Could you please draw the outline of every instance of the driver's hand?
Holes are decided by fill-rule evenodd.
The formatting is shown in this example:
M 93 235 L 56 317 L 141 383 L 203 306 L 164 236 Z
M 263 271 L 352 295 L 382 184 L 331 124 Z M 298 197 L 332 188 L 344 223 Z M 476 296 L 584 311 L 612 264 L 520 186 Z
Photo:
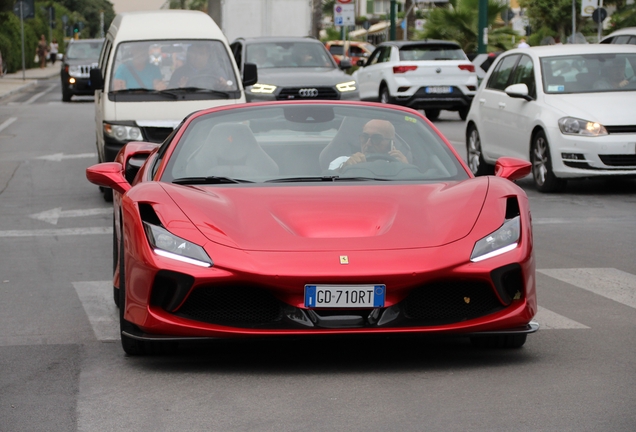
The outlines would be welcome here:
M 402 152 L 396 149 L 392 150 L 388 153 L 388 154 L 393 157 L 397 160 L 403 163 L 407 164 L 409 163 L 408 160 Z
M 356 153 L 354 153 L 347 161 L 343 163 L 342 167 L 349 166 L 359 163 L 366 162 L 366 158 L 364 154 L 360 152 Z

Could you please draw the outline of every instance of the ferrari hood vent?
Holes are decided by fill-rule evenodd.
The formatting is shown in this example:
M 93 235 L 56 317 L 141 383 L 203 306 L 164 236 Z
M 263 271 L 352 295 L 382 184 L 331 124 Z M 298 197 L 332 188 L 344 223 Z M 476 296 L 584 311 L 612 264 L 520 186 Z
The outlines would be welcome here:
M 147 203 L 140 203 L 139 208 L 140 216 L 142 221 L 157 226 L 163 226 L 159 218 L 151 205 Z

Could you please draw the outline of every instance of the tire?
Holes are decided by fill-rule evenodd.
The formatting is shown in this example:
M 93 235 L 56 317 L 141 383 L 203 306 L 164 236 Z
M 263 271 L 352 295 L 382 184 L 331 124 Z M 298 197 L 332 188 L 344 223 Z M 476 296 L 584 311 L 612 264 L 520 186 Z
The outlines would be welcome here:
M 459 117 L 460 115 L 461 120 L 465 121 L 466 119 L 470 108 L 468 107 L 463 107 L 465 108 L 460 108 L 458 111 Z
M 384 85 L 380 88 L 380 95 L 379 99 L 380 103 L 387 104 L 389 104 L 391 99 L 390 96 L 388 89 L 389 88 Z
M 549 144 L 544 131 L 540 131 L 533 137 L 530 154 L 530 160 L 532 164 L 532 172 L 534 181 L 536 188 L 539 192 L 547 193 L 560 191 L 565 188 L 567 181 L 556 177 L 553 172 Z
M 484 162 L 482 150 L 480 136 L 477 129 L 474 125 L 470 125 L 466 138 L 467 156 L 467 163 L 474 176 L 493 175 L 494 173 L 494 166 Z
M 498 335 L 476 336 L 471 336 L 470 341 L 472 345 L 478 348 L 495 349 L 517 349 L 522 347 L 525 343 L 527 338 L 527 334 L 509 334 L 507 335 Z
M 65 102 L 70 102 L 72 97 L 72 93 L 64 86 L 62 86 L 62 100 Z
M 440 114 L 441 109 L 424 109 L 426 117 L 431 121 L 434 121 L 438 119 Z
M 103 198 L 106 202 L 112 202 L 113 200 L 113 190 L 110 188 L 102 188 Z
M 136 330 L 136 326 L 124 319 L 125 306 L 126 300 L 125 265 L 123 241 L 123 235 L 119 247 L 119 268 L 120 274 L 119 305 L 120 334 L 122 347 L 125 353 L 130 356 L 161 354 L 169 354 L 174 353 L 178 347 L 178 342 L 141 341 L 126 335 L 122 332 L 126 331 L 131 332 Z

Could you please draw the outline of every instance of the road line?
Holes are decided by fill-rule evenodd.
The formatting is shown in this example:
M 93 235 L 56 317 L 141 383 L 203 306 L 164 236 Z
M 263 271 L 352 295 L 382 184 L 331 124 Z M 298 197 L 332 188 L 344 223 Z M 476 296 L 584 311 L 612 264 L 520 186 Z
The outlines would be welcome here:
M 113 214 L 113 207 L 107 207 L 105 208 L 98 208 L 75 210 L 68 210 L 64 211 L 60 208 L 53 209 L 34 214 L 29 215 L 30 218 L 43 221 L 57 226 L 58 221 L 60 218 L 75 217 L 80 217 L 96 215 L 104 215 Z
M 622 304 L 636 309 L 636 276 L 626 272 L 613 268 L 572 268 L 568 269 L 545 269 L 537 271 L 548 276 L 589 291 Z
M 544 308 L 539 305 L 538 311 L 533 320 L 538 322 L 540 325 L 540 330 L 563 329 L 589 329 L 589 327 Z
M 118 310 L 113 301 L 113 290 L 112 281 L 97 281 L 89 282 L 73 282 L 74 287 L 85 311 L 96 337 L 100 341 L 112 341 L 120 339 L 119 327 Z
M 32 230 L 16 230 L 0 231 L 0 238 L 19 237 L 54 237 L 80 235 L 91 235 L 112 234 L 112 227 L 89 227 L 85 228 L 50 229 Z
M 6 128 L 10 125 L 17 120 L 17 117 L 11 117 L 1 124 L 0 125 L 0 132 Z
M 28 105 L 34 102 L 41 97 L 52 90 L 57 87 L 57 84 L 54 84 L 50 86 L 45 90 L 37 94 L 36 94 L 22 104 L 23 105 Z

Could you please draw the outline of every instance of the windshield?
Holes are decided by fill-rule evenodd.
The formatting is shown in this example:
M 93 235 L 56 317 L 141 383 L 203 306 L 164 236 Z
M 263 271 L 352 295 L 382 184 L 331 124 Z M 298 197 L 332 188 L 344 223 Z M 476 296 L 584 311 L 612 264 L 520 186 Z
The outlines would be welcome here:
M 199 184 L 249 182 L 320 182 L 326 184 L 339 181 L 445 181 L 467 179 L 468 175 L 450 149 L 423 119 L 398 110 L 367 107 L 321 104 L 289 104 L 273 106 L 248 108 L 208 114 L 193 120 L 178 143 L 163 173 L 161 181 Z
M 118 45 L 111 76 L 110 88 L 112 92 L 125 92 L 145 90 L 152 91 L 176 90 L 183 89 L 190 91 L 195 89 L 208 90 L 212 93 L 218 91 L 218 95 L 239 90 L 238 85 L 229 54 L 222 42 L 213 40 L 163 40 L 159 41 L 125 42 Z
M 636 54 L 627 53 L 615 54 L 607 54 L 591 54 L 550 57 L 546 57 L 541 59 L 544 92 L 550 94 L 558 94 L 585 93 L 614 91 L 634 91 L 636 87 L 635 71 L 636 67 Z
M 312 42 L 269 42 L 265 43 L 248 44 L 246 50 L 246 62 L 255 63 L 259 69 L 266 68 L 288 68 L 303 67 L 326 68 L 336 68 L 331 56 L 322 43 Z
M 99 57 L 101 49 L 102 49 L 103 41 L 96 41 L 92 42 L 76 42 L 70 43 L 67 49 L 66 55 L 67 59 L 78 60 L 97 60 Z
M 462 49 L 459 46 L 446 44 L 423 44 L 421 45 L 409 45 L 400 48 L 399 53 L 400 60 L 416 61 L 429 60 L 468 60 Z

